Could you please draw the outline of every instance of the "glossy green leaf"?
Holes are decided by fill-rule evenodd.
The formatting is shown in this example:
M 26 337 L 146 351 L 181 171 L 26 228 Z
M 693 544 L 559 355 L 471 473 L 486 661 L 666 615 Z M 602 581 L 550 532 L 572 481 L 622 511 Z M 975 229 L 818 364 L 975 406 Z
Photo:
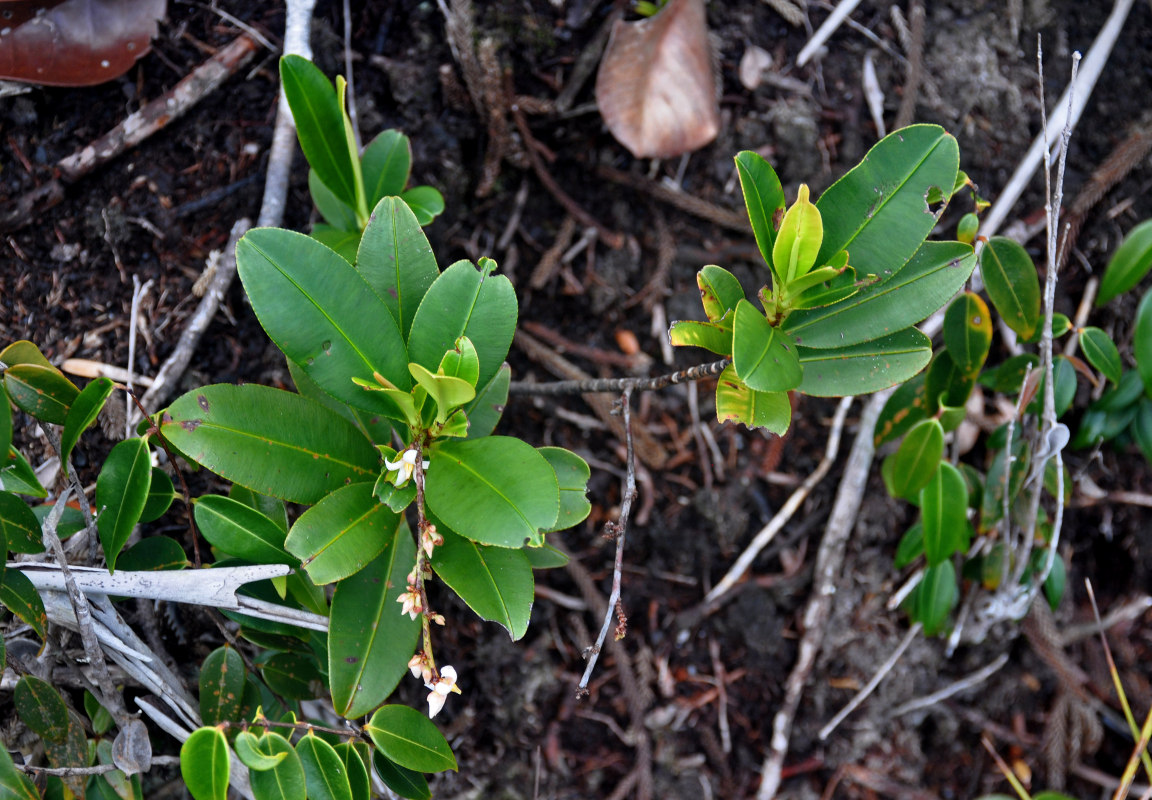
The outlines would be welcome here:
M 337 584 L 332 600 L 328 642 L 328 667 L 333 705 L 337 713 L 347 718 L 359 717 L 375 708 L 386 699 L 407 672 L 407 663 L 414 650 L 420 630 L 420 622 L 402 613 L 397 599 L 405 590 L 406 576 L 415 562 L 415 545 L 407 525 L 402 523 L 396 527 L 388 547 L 361 571 Z
M 5 800 L 40 800 L 40 793 L 30 779 L 22 772 L 17 770 L 6 746 L 0 746 L 0 799 Z
M 797 200 L 785 213 L 773 247 L 773 262 L 776 274 L 781 277 L 783 286 L 790 286 L 798 279 L 810 272 L 821 244 L 823 236 L 823 227 L 819 210 L 809 199 L 809 191 L 807 185 L 801 183 Z
M 40 522 L 26 503 L 11 492 L 0 492 L 0 533 L 7 544 L 7 549 L 17 553 L 34 554 L 43 552 L 45 548 L 43 542 Z
M 13 692 L 13 702 L 22 722 L 33 732 L 43 739 L 63 744 L 67 736 L 69 723 L 68 709 L 59 692 L 44 680 L 30 675 L 24 675 L 17 682 Z
M 31 627 L 39 638 L 43 639 L 47 620 L 46 614 L 42 599 L 29 579 L 21 572 L 15 569 L 6 569 L 0 576 L 0 605 L 6 608 L 23 622 Z
M 866 394 L 906 381 L 914 376 L 927 365 L 931 355 L 931 341 L 918 330 L 911 328 L 875 340 L 840 348 L 814 349 L 801 346 L 797 348 L 799 359 L 804 371 L 800 391 L 813 396 L 840 396 Z
M 475 396 L 475 390 L 473 386 L 461 378 L 435 374 L 417 363 L 409 364 L 410 374 L 436 404 L 435 424 L 443 424 L 451 411 L 471 401 Z
M 410 208 L 421 226 L 428 225 L 439 215 L 444 211 L 445 205 L 442 193 L 430 186 L 417 186 L 404 192 L 400 197 Z
M 328 248 L 302 234 L 275 228 L 259 228 L 249 231 L 236 246 L 237 269 L 258 320 L 278 348 L 333 397 L 365 411 L 396 415 L 393 406 L 378 393 L 366 392 L 352 382 L 352 378 L 371 379 L 374 372 L 379 372 L 397 387 L 406 390 L 412 386 L 407 370 L 407 358 L 402 335 L 388 306 L 359 271 Z
M 360 231 L 347 231 L 322 223 L 315 223 L 309 236 L 336 253 L 349 264 L 354 264 L 361 239 Z
M 1057 554 L 1053 561 L 1052 568 L 1044 582 L 1043 590 L 1052 612 L 1057 610 L 1064 595 L 1067 577 L 1065 564 L 1062 557 Z M 1045 552 L 1044 557 L 1048 557 Z
M 1115 384 L 1119 383 L 1122 373 L 1122 362 L 1117 348 L 1109 336 L 1100 328 L 1088 327 L 1081 330 L 1079 334 L 1079 344 L 1090 364 L 1098 370 L 1109 380 Z
M 321 686 L 323 678 L 317 667 L 313 656 L 296 653 L 276 653 L 263 658 L 258 664 L 261 674 L 267 686 L 280 697 L 292 700 L 308 700 L 317 697 L 318 693 L 317 687 Z
M 1007 325 L 1024 339 L 1031 337 L 1040 321 L 1040 293 L 1039 280 L 1034 263 L 1022 246 L 1013 240 L 1003 237 L 992 237 L 986 243 L 980 255 L 981 272 L 989 298 Z
M 19 340 L 4 347 L 0 352 L 0 362 L 9 367 L 21 364 L 33 364 L 41 366 L 60 372 L 43 354 L 35 344 L 28 340 Z
M 205 724 L 212 725 L 225 721 L 238 721 L 241 716 L 240 712 L 246 677 L 246 668 L 241 657 L 232 647 L 225 645 L 215 650 L 206 657 L 201 667 L 199 679 L 200 715 Z
M 360 224 L 353 207 L 341 200 L 321 179 L 315 169 L 310 169 L 308 175 L 309 192 L 317 209 L 328 224 L 328 231 L 322 231 L 321 236 L 316 236 L 316 231 L 313 232 L 314 237 L 327 244 L 326 240 L 333 232 L 347 235 L 359 240 Z
M 184 783 L 194 800 L 226 800 L 229 781 L 230 758 L 228 744 L 223 732 L 216 727 L 202 727 L 193 732 L 180 749 L 180 768 Z
M 176 491 L 171 479 L 165 471 L 159 467 L 152 467 L 148 494 L 140 518 L 140 524 L 154 521 L 167 512 L 176 497 Z
M 557 447 L 542 447 L 538 449 L 556 473 L 560 492 L 560 508 L 557 520 L 552 530 L 563 530 L 573 527 L 586 519 L 591 512 L 591 504 L 587 497 L 587 484 L 590 477 L 590 469 L 586 461 L 578 455 L 566 449 Z
M 731 328 L 726 328 L 716 324 L 689 320 L 672 322 L 669 331 L 670 342 L 675 346 L 690 346 L 699 347 L 722 356 L 730 357 L 732 353 L 732 346 L 733 336 Z
M 300 559 L 311 580 L 319 586 L 345 578 L 358 572 L 381 552 L 394 535 L 398 518 L 395 512 L 375 499 L 372 483 L 358 483 L 337 490 L 301 515 L 294 524 L 285 543 L 286 549 Z
M 234 742 L 234 748 L 240 761 L 252 771 L 260 772 L 272 769 L 283 761 L 287 754 L 282 752 L 272 755 L 268 755 L 257 749 L 258 737 L 247 731 L 240 731 Z
M 904 265 L 921 246 L 938 220 L 938 210 L 929 205 L 930 194 L 934 189 L 944 197 L 950 195 L 959 167 L 959 151 L 956 139 L 936 125 L 914 125 L 893 132 L 872 147 L 861 162 L 823 193 L 817 203 L 824 222 L 824 239 L 815 263 L 822 266 L 840 250 L 847 250 L 858 275 L 876 274 L 885 282 Z M 890 328 L 896 330 L 912 322 Z
M 1007 359 L 996 368 L 985 370 L 979 378 L 979 383 L 1003 394 L 1017 394 L 1022 387 L 1027 372 L 1039 365 L 1039 358 L 1033 353 L 1023 353 Z
M 141 517 L 149 493 L 152 467 L 147 442 L 141 438 L 132 438 L 116 444 L 109 454 L 97 478 L 96 503 L 99 512 L 96 520 L 100 540 L 110 572 L 114 571 L 117 557 Z
M 708 265 L 697 272 L 697 283 L 701 296 L 703 308 L 709 321 L 718 323 L 730 312 L 734 312 L 739 301 L 745 299 L 745 293 L 737 278 L 728 271 L 718 266 Z M 731 316 L 727 328 L 731 328 Z M 784 197 L 781 193 L 781 205 Z
M 0 454 L 7 454 L 12 444 L 13 428 L 12 411 L 11 406 L 3 380 L 0 380 Z
M 79 395 L 79 389 L 54 367 L 47 367 L 36 364 L 19 364 L 10 367 L 3 375 L 4 386 L 10 399 L 19 408 L 39 420 L 59 425 L 65 425 L 71 405 Z
M 467 337 L 461 337 L 454 342 L 454 347 L 446 352 L 437 370 L 437 374 L 461 379 L 474 389 L 477 385 L 479 377 L 479 357 L 475 347 Z
M 33 470 L 25 458 L 14 448 L 9 448 L 6 460 L 0 463 L 0 489 L 40 498 L 47 498 L 47 492 L 37 479 Z
M 750 151 L 742 151 L 735 158 L 737 169 L 750 222 L 760 251 L 765 262 L 772 271 L 775 285 L 779 285 L 782 276 L 778 275 L 773 264 L 772 254 L 776 239 L 777 215 L 783 212 L 785 200 L 780 181 L 772 167 L 757 153 Z
M 1146 395 L 1152 399 L 1152 288 L 1143 295 L 1138 307 L 1133 337 L 1133 354 L 1137 363 L 1137 370 L 1141 377 Z
M 362 171 L 368 203 L 372 208 L 384 197 L 398 196 L 406 190 L 411 168 L 411 148 L 409 138 L 398 130 L 390 129 L 382 132 L 365 148 L 361 158 Z
M 126 571 L 150 571 L 184 569 L 189 563 L 185 553 L 178 541 L 164 536 L 151 536 L 142 539 L 136 544 L 121 552 L 117 562 L 119 569 Z
M 179 397 L 162 417 L 161 431 L 167 440 L 184 455 L 225 478 L 263 494 L 312 505 L 332 491 L 349 483 L 375 481 L 379 470 L 379 454 L 350 422 L 308 399 L 292 393 L 252 384 L 241 386 L 221 384 L 198 389 Z
M 925 375 L 919 374 L 896 388 L 883 407 L 875 425 L 874 443 L 877 447 L 887 442 L 894 441 L 901 437 L 915 425 L 928 416 L 925 388 Z
M 115 725 L 115 721 L 108 710 L 102 706 L 92 693 L 85 689 L 83 703 L 92 726 L 93 731 L 98 735 L 102 735 L 108 731 Z
M 107 378 L 97 378 L 89 383 L 77 396 L 69 409 L 61 436 L 61 462 L 67 464 L 70 455 L 81 434 L 94 423 L 104 406 L 114 387 L 114 382 Z
M 361 240 L 356 262 L 356 268 L 387 306 L 393 317 L 399 324 L 402 335 L 407 341 L 415 314 L 424 295 L 438 276 L 439 271 L 429 243 L 411 209 L 397 197 L 383 197 L 375 207 Z
M 368 770 L 364 761 L 351 743 L 345 742 L 335 746 L 334 750 L 340 759 L 348 779 L 352 800 L 370 800 L 371 794 L 371 785 Z
M 562 567 L 568 564 L 570 559 L 566 554 L 551 545 L 546 544 L 542 547 L 527 547 L 521 548 L 520 552 L 524 553 L 533 569 L 550 569 Z
M 955 242 L 926 242 L 906 261 L 896 266 L 897 272 L 890 279 L 865 286 L 848 298 L 828 306 L 797 311 L 788 316 L 782 327 L 791 334 L 799 345 L 812 348 L 836 348 L 876 339 L 915 325 L 944 305 L 967 281 L 976 263 L 972 247 Z M 852 252 L 853 263 L 858 275 L 864 274 Z
M 1096 300 L 1096 306 L 1102 306 L 1115 297 L 1135 287 L 1152 268 L 1152 220 L 1145 220 L 1128 232 L 1121 244 L 1109 261 L 1104 273 Z
M 252 788 L 257 800 L 305 800 L 307 793 L 305 773 L 299 757 L 287 739 L 275 732 L 267 732 L 255 742 L 255 751 L 265 758 L 280 758 L 279 763 L 269 769 L 251 772 L 250 779 Z
M 939 421 L 935 419 L 926 419 L 914 426 L 905 437 L 896 453 L 892 455 L 892 484 L 887 488 L 894 497 L 908 498 L 928 484 L 932 478 L 943 454 L 944 442 L 944 431 Z
M 778 392 L 787 391 L 801 385 L 802 372 L 797 356 L 795 343 L 787 333 L 770 325 L 767 319 L 746 299 L 738 303 L 735 315 L 732 345 L 733 367 L 743 383 L 751 389 L 761 392 Z
M 923 524 L 918 521 L 904 533 L 899 543 L 894 561 L 895 569 L 902 569 L 910 564 L 924 552 Z
M 911 617 L 922 624 L 926 635 L 935 635 L 944 629 L 951 611 L 957 600 L 958 592 L 955 570 L 951 561 L 944 561 L 928 568 L 922 580 L 914 592 Z
M 67 712 L 68 723 L 62 740 L 43 739 L 43 743 L 50 767 L 57 768 L 73 768 L 89 766 L 89 749 L 82 719 L 73 712 Z M 62 777 L 63 783 L 74 795 L 83 796 L 86 780 L 84 776 L 73 775 Z
M 941 563 L 963 547 L 966 537 L 966 516 L 968 497 L 967 485 L 960 471 L 948 462 L 940 462 L 920 492 L 920 503 L 925 555 L 930 566 Z
M 352 800 L 352 794 L 343 762 L 332 746 L 314 734 L 310 733 L 300 739 L 295 748 L 304 770 L 307 790 L 309 800 Z
M 353 157 L 343 133 L 343 117 L 338 99 L 332 85 L 320 70 L 308 60 L 296 55 L 286 55 L 280 61 L 281 85 L 292 111 L 302 149 L 309 163 L 318 176 L 337 198 L 353 208 L 357 206 L 355 182 L 351 161 Z
M 504 361 L 511 343 L 517 319 L 517 303 L 514 289 L 507 277 L 488 272 L 495 266 L 490 260 L 482 259 L 481 271 L 466 261 L 457 262 L 446 269 L 435 281 L 425 294 L 416 313 L 408 343 L 408 359 L 430 370 L 437 369 L 445 353 L 452 348 L 459 336 L 467 336 L 476 348 L 480 364 L 477 386 L 485 385 L 496 373 Z
M 372 755 L 373 769 L 389 789 L 401 797 L 413 800 L 431 800 L 432 794 L 425 778 L 422 773 L 402 767 L 389 759 L 377 750 Z
M 296 559 L 284 549 L 285 532 L 265 515 L 236 500 L 219 495 L 206 495 L 196 499 L 194 506 L 194 516 L 199 530 L 209 542 L 225 554 L 259 564 L 297 564 Z
M 559 488 L 555 471 L 537 450 L 521 440 L 509 437 L 493 436 L 481 439 L 433 443 L 429 457 L 430 466 L 425 475 L 425 496 L 429 510 L 446 523 L 448 527 L 471 541 L 511 548 L 542 542 L 542 531 L 551 530 L 557 521 L 559 510 Z
M 377 710 L 364 729 L 378 748 L 388 759 L 405 768 L 421 772 L 437 772 L 457 769 L 457 762 L 447 742 L 432 721 L 411 707 L 398 705 L 387 705 Z
M 964 407 L 975 384 L 975 378 L 963 372 L 954 362 L 948 349 L 944 349 L 937 353 L 927 371 L 925 382 L 925 394 L 929 409 L 935 414 L 943 408 L 952 409 Z M 951 425 L 945 424 L 945 430 L 952 430 L 960 420 L 952 420 L 955 424 Z
M 747 387 L 738 377 L 733 367 L 729 364 L 717 379 L 716 400 L 717 421 L 724 423 L 728 421 L 741 423 L 749 427 L 762 428 L 781 436 L 787 432 L 791 419 L 791 405 L 787 392 L 758 392 Z
M 943 339 L 953 361 L 964 375 L 972 376 L 979 372 L 985 361 L 990 347 L 993 329 L 988 307 L 979 296 L 971 292 L 965 292 L 954 300 L 946 311 L 943 326 Z
M 469 423 L 468 439 L 482 438 L 491 434 L 502 416 L 507 401 L 511 379 L 511 369 L 505 362 L 488 383 L 480 387 L 474 400 L 464 409 Z
M 444 540 L 444 544 L 436 548 L 432 560 L 432 566 L 438 576 L 474 611 L 483 619 L 496 622 L 507 629 L 513 640 L 518 640 L 526 633 L 534 597 L 534 583 L 531 566 L 522 551 L 508 548 L 479 545 L 455 534 L 441 525 L 437 527 Z

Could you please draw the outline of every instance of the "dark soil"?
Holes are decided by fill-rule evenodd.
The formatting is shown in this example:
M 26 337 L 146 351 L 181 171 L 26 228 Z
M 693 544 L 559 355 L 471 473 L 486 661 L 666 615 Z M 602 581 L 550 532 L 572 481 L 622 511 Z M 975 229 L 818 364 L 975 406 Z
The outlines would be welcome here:
M 581 594 L 565 570 L 542 573 L 531 628 L 520 643 L 443 598 L 450 621 L 437 645 L 461 671 L 464 692 L 439 717 L 460 762 L 460 772 L 435 779 L 436 797 L 607 798 L 614 792 L 642 755 L 636 736 L 650 739 L 654 798 L 753 797 L 784 684 L 793 664 L 815 556 L 836 485 L 836 469 L 752 569 L 760 580 L 678 640 L 677 616 L 692 608 L 821 458 L 833 403 L 799 398 L 793 430 L 783 440 L 715 423 L 707 382 L 699 390 L 699 418 L 718 442 L 720 471 L 697 446 L 687 390 L 645 395 L 636 414 L 667 463 L 642 471 L 639 510 L 628 537 L 623 595 L 632 686 L 613 652 L 604 653 L 586 700 L 573 696 L 597 617 L 560 606 L 551 596 Z M 352 44 L 359 123 L 366 139 L 392 126 L 413 138 L 414 181 L 442 189 L 448 209 L 427 231 L 441 264 L 489 254 L 520 288 L 520 318 L 594 351 L 567 356 L 591 374 L 620 375 L 621 336 L 634 334 L 653 374 L 667 369 L 652 309 L 661 304 L 670 319 L 697 315 L 696 269 L 718 262 L 751 282 L 759 261 L 750 236 L 737 234 L 600 176 L 598 165 L 640 176 L 675 176 L 680 162 L 638 163 L 606 132 L 584 86 L 573 113 L 530 116 L 531 134 L 558 156 L 547 168 L 562 189 L 603 225 L 628 237 L 620 250 L 598 242 L 540 290 L 529 290 L 528 279 L 560 230 L 566 211 L 528 168 L 504 162 L 487 197 L 475 196 L 492 138 L 461 87 L 437 3 L 353 3 Z M 55 363 L 72 356 L 125 365 L 133 282 L 152 282 L 143 300 L 135 371 L 154 375 L 196 306 L 192 285 L 237 218 L 257 214 L 276 103 L 276 57 L 261 51 L 252 65 L 167 128 L 67 190 L 66 198 L 0 242 L 0 343 L 31 338 Z M 1057 697 L 1057 676 L 1013 630 L 946 656 L 940 640 L 917 641 L 871 699 L 824 743 L 815 733 L 872 675 L 906 633 L 907 619 L 884 605 L 903 577 L 891 567 L 896 544 L 915 510 L 886 496 L 876 468 L 848 552 L 827 636 L 796 720 L 781 797 L 971 797 L 1008 787 L 979 743 L 984 734 L 1020 769 L 1031 766 L 1037 790 L 1048 784 L 1043 737 Z M 791 197 L 802 180 L 818 192 L 853 165 L 877 139 L 859 81 L 864 54 L 873 51 L 890 126 L 905 82 L 903 51 L 887 3 L 865 1 L 815 62 L 799 70 L 793 62 L 810 34 L 785 22 L 767 3 L 713 3 L 708 11 L 722 78 L 723 127 L 717 141 L 688 158 L 680 186 L 691 195 L 740 212 L 732 158 L 740 149 L 760 149 L 777 168 Z M 1064 90 L 1072 49 L 1087 50 L 1109 11 L 1103 3 L 1027 0 L 1015 36 L 1002 1 L 928 2 L 923 70 L 915 121 L 941 123 L 960 140 L 962 168 L 993 199 L 1040 129 L 1034 42 L 1043 34 L 1048 103 Z M 0 101 L 0 197 L 15 198 L 53 178 L 52 166 L 164 92 L 240 32 L 232 23 L 197 5 L 174 4 L 152 53 L 117 81 L 89 89 L 39 89 Z M 476 36 L 493 38 L 516 95 L 552 101 L 612 5 L 584 0 L 500 0 L 476 5 Z M 1060 625 L 1091 618 L 1082 582 L 1089 577 L 1106 611 L 1152 587 L 1152 527 L 1148 510 L 1134 505 L 1091 505 L 1078 492 L 1065 519 L 1070 591 L 1057 615 Z M 504 431 L 577 450 L 593 464 L 591 521 L 561 538 L 606 594 L 614 549 L 599 529 L 618 510 L 623 449 L 578 399 L 514 399 L 502 423 Z M 1152 7 L 1137 2 L 1071 142 L 1065 198 L 1070 198 L 1136 125 L 1147 125 L 1152 92 Z M 1127 229 L 1152 215 L 1152 163 L 1146 156 L 1092 209 L 1061 276 L 1056 309 L 1072 317 L 1089 276 L 1099 273 Z M 287 372 L 247 306 L 237 282 L 197 352 L 185 386 L 234 381 L 288 384 Z M 1106 489 L 1152 494 L 1152 471 L 1135 450 L 1071 453 L 1069 469 Z M 1150 706 L 1152 618 L 1116 629 L 1112 641 L 1139 718 Z M 1012 661 L 978 689 L 926 710 L 893 718 L 890 710 L 991 662 L 1004 651 Z M 330 75 L 343 71 L 342 11 L 323 2 L 312 27 L 316 62 Z M 795 88 L 744 89 L 736 76 L 740 58 L 750 44 L 765 48 Z M 1107 775 L 1118 776 L 1132 744 L 1122 732 L 1107 730 L 1101 747 L 1073 760 Z M 1130 353 L 1135 298 L 1125 296 L 1090 317 Z M 1090 677 L 1092 691 L 1115 707 L 1098 643 L 1089 640 L 1068 652 Z M 284 29 L 282 8 L 221 1 L 231 14 L 275 38 Z M 302 167 L 290 189 L 285 227 L 307 230 L 312 208 Z M 546 368 L 515 347 L 510 357 L 516 379 L 552 379 Z M 76 455 L 87 481 L 111 441 L 95 434 Z M 1043 205 L 1039 178 L 1015 211 L 1032 222 Z M 1083 797 L 1100 795 L 1100 786 L 1070 774 L 1068 792 Z M 422 708 L 422 693 L 405 681 L 399 699 Z M 25 451 L 36 464 L 44 448 L 27 434 Z M 666 274 L 655 274 L 661 248 L 672 255 Z M 695 353 L 676 353 L 676 367 L 694 364 Z M 817 26 L 829 13 L 813 5 L 808 14 Z M 961 210 L 945 216 L 946 236 Z M 1027 244 L 1040 257 L 1041 236 Z

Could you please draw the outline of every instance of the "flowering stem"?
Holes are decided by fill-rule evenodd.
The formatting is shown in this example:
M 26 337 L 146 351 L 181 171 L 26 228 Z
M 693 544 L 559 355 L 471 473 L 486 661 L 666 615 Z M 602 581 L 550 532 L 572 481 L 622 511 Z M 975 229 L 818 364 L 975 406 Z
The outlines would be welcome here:
M 417 551 L 415 571 L 416 587 L 420 599 L 423 652 L 426 664 L 435 676 L 436 670 L 431 641 L 430 609 L 425 586 L 425 576 L 427 565 L 427 555 L 423 546 L 424 537 L 430 524 L 425 516 L 425 478 L 423 466 L 423 455 L 424 439 L 420 436 L 416 436 L 412 445 L 416 451 L 415 467 L 413 477 L 416 487 L 417 539 Z

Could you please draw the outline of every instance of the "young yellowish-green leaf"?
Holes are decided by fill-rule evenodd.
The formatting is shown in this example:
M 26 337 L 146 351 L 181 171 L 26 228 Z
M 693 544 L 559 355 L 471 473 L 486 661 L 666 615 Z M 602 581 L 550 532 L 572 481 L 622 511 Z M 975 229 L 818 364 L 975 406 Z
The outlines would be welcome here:
M 318 585 L 328 584 L 355 574 L 378 555 L 393 537 L 398 519 L 396 512 L 375 499 L 372 483 L 359 483 L 336 490 L 300 516 L 294 524 L 284 544 L 285 548 L 300 559 L 311 580 Z
M 896 453 L 889 457 L 892 461 L 891 482 L 887 488 L 894 497 L 907 498 L 920 491 L 932 478 L 943 454 L 944 442 L 944 431 L 939 421 L 935 419 L 926 419 L 917 424 L 908 432 Z
M 1040 321 L 1040 291 L 1038 275 L 1032 260 L 1022 246 L 1013 240 L 1003 237 L 993 237 L 987 241 L 980 255 L 981 271 L 989 297 L 1006 324 L 1024 339 L 1031 338 Z
M 765 262 L 772 271 L 775 286 L 779 286 L 783 276 L 777 273 L 772 257 L 779 225 L 777 215 L 783 212 L 785 200 L 780 181 L 772 167 L 757 152 L 743 151 L 734 157 L 749 218 L 758 247 Z
M 437 772 L 457 769 L 457 762 L 447 742 L 432 721 L 411 707 L 398 705 L 386 705 L 376 711 L 364 729 L 379 749 L 388 759 L 405 768 L 421 772 Z
M 725 316 L 734 311 L 739 301 L 745 299 L 745 293 L 737 278 L 728 271 L 718 266 L 708 265 L 698 271 L 697 282 L 701 295 L 703 307 L 709 321 L 719 323 Z M 729 318 L 728 329 L 732 326 Z
M 1096 300 L 1097 307 L 1102 306 L 1115 297 L 1135 287 L 1152 268 L 1152 220 L 1145 220 L 1128 232 L 1120 246 L 1113 255 L 1105 269 Z
M 1109 336 L 1102 329 L 1095 327 L 1088 327 L 1081 330 L 1079 334 L 1079 342 L 1087 360 L 1109 380 L 1115 384 L 1119 383 L 1122 373 L 1122 364 L 1118 349 Z
M 47 492 L 37 479 L 35 473 L 25 458 L 15 448 L 9 447 L 6 459 L 0 460 L 0 489 L 41 498 L 47 497 Z
M 722 356 L 730 357 L 732 353 L 732 340 L 733 336 L 731 325 L 727 328 L 720 324 L 688 320 L 686 321 L 673 321 L 669 331 L 670 342 L 675 346 L 693 346 L 702 348 Z
M 222 730 L 214 727 L 202 727 L 193 732 L 180 749 L 180 768 L 184 783 L 194 800 L 226 800 L 229 781 L 230 756 L 227 741 Z
M 225 721 L 239 721 L 241 706 L 246 678 L 246 668 L 240 655 L 230 646 L 225 645 L 213 651 L 204 661 L 201 667 L 199 681 L 201 717 L 206 724 L 215 724 Z
M 920 503 L 925 555 L 930 566 L 939 564 L 964 547 L 966 538 L 966 516 L 968 496 L 967 485 L 960 471 L 948 462 L 939 462 L 930 479 L 920 491 Z
M 729 364 L 717 379 L 716 402 L 717 420 L 722 423 L 729 421 L 741 423 L 749 427 L 759 427 L 781 436 L 787 432 L 791 418 L 791 405 L 787 392 L 760 392 L 751 389 L 740 380 L 733 367 Z
M 437 575 L 474 611 L 483 619 L 496 622 L 507 629 L 513 640 L 521 639 L 527 629 L 534 597 L 534 583 L 531 566 L 521 550 L 490 546 L 479 545 L 455 534 L 442 525 L 438 525 L 438 531 L 444 538 L 444 544 L 435 548 L 432 560 L 432 566 Z
M 732 345 L 733 367 L 743 383 L 751 389 L 761 392 L 781 392 L 796 388 L 801 382 L 803 374 L 792 337 L 778 328 L 773 327 L 764 316 L 746 299 L 737 304 Z
M 424 388 L 436 404 L 435 425 L 443 424 L 451 411 L 469 402 L 475 397 L 475 388 L 464 379 L 443 375 L 435 374 L 418 364 L 410 363 L 409 370 L 419 385 Z
M 962 374 L 970 377 L 976 375 L 983 365 L 989 351 L 992 335 L 992 323 L 987 305 L 979 296 L 971 292 L 965 292 L 954 300 L 946 312 L 943 327 L 944 342 L 953 361 Z
M 782 278 L 782 284 L 777 290 L 791 291 L 790 284 L 808 273 L 814 265 L 823 237 L 823 227 L 819 210 L 809 199 L 809 191 L 806 184 L 800 184 L 796 201 L 785 214 L 773 246 L 772 259 L 776 274 Z M 803 290 L 798 288 L 794 291 L 798 293 Z
M 475 347 L 467 337 L 463 336 L 456 340 L 454 347 L 446 352 L 440 363 L 436 374 L 461 379 L 474 388 L 476 387 L 479 377 L 479 358 Z
M 110 572 L 114 571 L 117 557 L 142 515 L 150 490 L 152 468 L 146 439 L 134 438 L 120 442 L 113 447 L 97 478 L 96 499 L 98 510 L 97 525 L 100 540 Z

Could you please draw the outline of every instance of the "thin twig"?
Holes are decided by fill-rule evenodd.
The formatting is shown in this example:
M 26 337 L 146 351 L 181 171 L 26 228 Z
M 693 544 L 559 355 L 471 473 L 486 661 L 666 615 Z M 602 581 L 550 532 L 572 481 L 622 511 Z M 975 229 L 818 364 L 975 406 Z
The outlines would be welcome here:
M 900 643 L 886 661 L 880 666 L 872 677 L 857 693 L 818 733 L 818 738 L 823 741 L 877 688 L 880 683 L 891 671 L 922 629 L 922 623 L 917 622 L 908 631 Z
M 797 66 L 802 67 L 815 55 L 823 44 L 828 39 L 855 8 L 861 0 L 841 0 L 830 16 L 824 22 L 804 47 L 797 57 Z
M 510 394 L 533 395 L 551 395 L 624 392 L 658 390 L 668 386 L 702 379 L 719 375 L 731 362 L 730 358 L 651 378 L 625 378 L 570 380 L 538 384 L 523 382 L 511 382 Z
M 979 685 L 1007 664 L 1009 657 L 1008 653 L 1003 653 L 985 666 L 930 694 L 905 702 L 892 710 L 891 716 L 896 717 L 923 708 L 935 705 L 959 693 Z

